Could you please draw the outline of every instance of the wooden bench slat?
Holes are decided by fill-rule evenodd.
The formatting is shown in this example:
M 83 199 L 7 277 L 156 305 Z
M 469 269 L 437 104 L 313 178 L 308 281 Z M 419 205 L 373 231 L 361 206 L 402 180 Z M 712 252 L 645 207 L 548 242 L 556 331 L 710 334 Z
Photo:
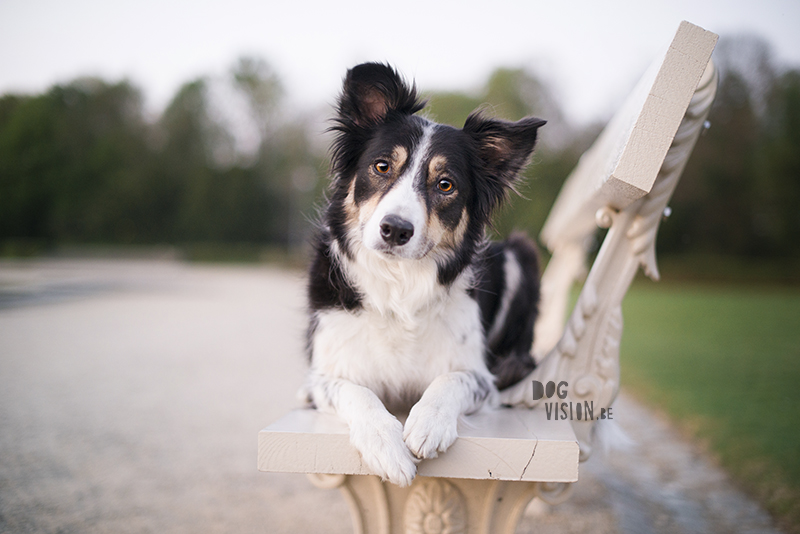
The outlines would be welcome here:
M 418 468 L 418 475 L 434 477 L 536 481 L 545 482 L 573 482 L 578 480 L 579 446 L 573 430 L 568 420 L 547 420 L 544 410 L 512 409 L 485 410 L 463 418 L 459 425 L 459 437 L 447 452 L 434 459 L 422 461 Z M 260 471 L 335 474 L 373 474 L 364 466 L 358 453 L 349 442 L 349 430 L 345 422 L 334 415 L 322 413 L 311 409 L 299 409 L 291 412 L 259 433 L 258 467 Z

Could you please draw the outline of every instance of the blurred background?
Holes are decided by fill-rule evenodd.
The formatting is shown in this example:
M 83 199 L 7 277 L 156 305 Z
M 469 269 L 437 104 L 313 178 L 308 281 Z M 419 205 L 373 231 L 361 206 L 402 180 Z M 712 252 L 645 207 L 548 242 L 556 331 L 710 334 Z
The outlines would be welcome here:
M 76 406 L 116 406 L 107 399 L 123 390 L 139 400 L 130 405 L 152 407 L 154 380 L 165 380 L 165 389 L 190 378 L 159 359 L 184 354 L 174 339 L 169 353 L 154 350 L 167 333 L 140 347 L 151 374 L 141 371 L 140 388 L 109 389 L 91 402 L 82 397 L 110 352 L 121 349 L 96 340 L 105 334 L 143 343 L 142 332 L 162 328 L 187 310 L 163 317 L 149 308 L 176 301 L 148 301 L 136 314 L 109 296 L 116 291 L 175 291 L 206 298 L 207 314 L 176 330 L 188 339 L 211 335 L 201 352 L 210 366 L 182 406 L 184 416 L 213 400 L 240 414 L 239 438 L 255 440 L 255 432 L 294 404 L 289 392 L 302 377 L 302 281 L 307 239 L 324 197 L 328 173 L 328 121 L 346 69 L 362 61 L 388 61 L 422 90 L 432 119 L 459 127 L 474 108 L 512 121 L 531 114 L 548 120 L 520 194 L 499 213 L 493 232 L 500 237 L 517 228 L 537 236 L 563 181 L 652 60 L 666 47 L 682 19 L 721 34 L 713 57 L 722 74 L 709 125 L 693 153 L 657 238 L 661 284 L 637 280 L 626 300 L 622 360 L 624 390 L 672 425 L 788 531 L 800 532 L 800 392 L 800 113 L 800 4 L 796 0 L 734 1 L 410 2 L 394 5 L 352 0 L 329 2 L 48 1 L 0 1 L 0 378 L 0 420 L 10 430 L 0 444 L 0 531 L 56 531 L 68 524 L 80 532 L 89 522 L 58 507 L 63 498 L 86 512 L 86 498 L 112 499 L 102 475 L 76 466 L 70 473 L 26 470 L 25 463 L 77 457 L 54 446 L 30 457 L 25 440 L 52 439 L 44 423 L 77 424 L 63 409 L 63 395 L 82 399 Z M 296 531 L 279 494 L 286 489 L 299 507 L 306 487 L 286 478 L 247 478 L 254 442 L 228 453 L 244 455 L 225 483 L 192 478 L 195 491 L 217 484 L 253 505 L 225 504 L 244 520 L 210 514 L 210 495 L 187 503 L 182 521 L 148 501 L 145 485 L 136 506 L 154 521 L 128 530 L 183 530 L 193 517 L 207 526 L 255 525 L 254 531 Z M 77 377 L 67 364 L 52 366 L 64 346 L 83 347 L 70 353 L 86 372 L 57 396 L 49 387 Z M 293 306 L 281 324 L 242 327 L 235 313 L 280 314 L 280 305 Z M 127 384 L 139 361 L 122 359 L 103 369 L 102 379 Z M 23 399 L 37 391 L 33 383 L 54 395 L 47 411 L 34 411 Z M 94 444 L 115 465 L 136 437 L 116 445 Z M 289 387 L 248 382 L 283 372 L 290 374 Z M 159 490 L 168 498 L 180 489 L 190 465 Z M 109 330 L 79 327 L 109 314 L 120 319 Z M 225 336 L 238 336 L 237 351 L 248 358 L 232 366 Z M 63 476 L 86 486 L 65 496 L 55 480 Z M 256 496 L 279 502 L 253 520 Z M 262 347 L 268 345 L 296 361 L 287 368 Z M 224 378 L 226 401 L 203 394 Z M 125 530 L 94 512 L 98 530 Z M 215 426 L 191 423 L 211 435 L 228 417 L 220 410 Z M 317 514 L 347 517 L 333 500 Z M 49 490 L 37 494 L 37 476 L 50 480 Z M 166 465 L 186 449 L 163 452 Z M 54 382 L 36 382 L 44 368 Z M 119 509 L 114 517 L 130 519 L 132 511 Z M 625 495 L 606 509 L 611 518 Z M 85 309 L 93 298 L 102 311 Z M 53 334 L 53 345 L 38 346 Z
M 493 114 L 513 120 L 532 114 L 549 120 L 523 193 L 497 222 L 500 234 L 515 226 L 537 234 L 562 181 L 683 18 L 722 34 L 715 56 L 722 73 L 720 92 L 710 118 L 712 126 L 696 151 L 671 205 L 676 215 L 659 235 L 659 254 L 725 255 L 739 263 L 756 258 L 774 263 L 800 255 L 800 151 L 800 73 L 800 38 L 794 28 L 800 17 L 797 2 L 765 2 L 756 9 L 746 2 L 652 2 L 645 9 L 635 2 L 577 3 L 571 9 L 536 3 L 499 2 L 490 8 L 480 3 L 409 5 L 400 10 L 371 9 L 368 3 L 319 4 L 234 2 L 223 9 L 211 3 L 2 2 L 0 9 L 0 248 L 5 255 L 35 254 L 71 245 L 171 245 L 191 255 L 212 252 L 256 256 L 265 250 L 297 251 L 302 248 L 326 183 L 328 140 L 324 133 L 345 69 L 363 60 L 389 61 L 417 84 L 430 101 L 429 114 L 438 121 L 460 126 L 468 113 L 483 104 Z

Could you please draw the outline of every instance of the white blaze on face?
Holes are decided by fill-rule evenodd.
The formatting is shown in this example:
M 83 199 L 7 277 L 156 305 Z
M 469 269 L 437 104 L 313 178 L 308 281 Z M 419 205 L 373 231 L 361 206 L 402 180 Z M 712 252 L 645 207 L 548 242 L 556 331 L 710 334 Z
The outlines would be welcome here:
M 427 224 L 428 215 L 425 201 L 415 187 L 416 179 L 422 170 L 430 145 L 434 124 L 427 124 L 424 128 L 422 137 L 416 148 L 412 151 L 411 159 L 403 173 L 387 194 L 380 201 L 364 227 L 363 242 L 370 249 L 378 251 L 389 251 L 403 258 L 413 259 L 421 257 L 428 251 Z M 397 216 L 412 224 L 414 228 L 414 233 L 410 240 L 402 246 L 391 247 L 386 243 L 381 235 L 381 223 L 385 217 L 390 215 Z

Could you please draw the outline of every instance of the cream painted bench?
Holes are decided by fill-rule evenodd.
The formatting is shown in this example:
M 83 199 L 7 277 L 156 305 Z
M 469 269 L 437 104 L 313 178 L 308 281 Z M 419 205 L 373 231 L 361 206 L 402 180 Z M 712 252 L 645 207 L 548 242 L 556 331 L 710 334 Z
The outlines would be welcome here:
M 665 54 L 649 69 L 636 89 L 567 179 L 540 236 L 553 255 L 542 277 L 542 304 L 533 350 L 540 365 L 527 379 L 503 392 L 503 402 L 517 407 L 471 414 L 459 426 L 459 439 L 441 457 L 421 462 L 413 485 L 404 489 L 382 481 L 367 470 L 349 441 L 347 426 L 337 418 L 308 409 L 296 410 L 260 432 L 258 466 L 260 471 L 306 473 L 314 484 L 322 488 L 341 488 L 349 504 L 356 533 L 512 533 L 531 498 L 538 497 L 553 504 L 566 498 L 578 476 L 578 464 L 591 455 L 594 421 L 548 419 L 540 402 L 592 403 L 596 420 L 601 408 L 610 407 L 619 389 L 619 347 L 622 331 L 621 302 L 640 265 L 651 278 L 658 279 L 655 257 L 655 237 L 663 213 L 703 126 L 716 90 L 717 75 L 710 58 L 718 36 L 683 21 Z M 587 246 L 598 226 L 609 229 L 565 327 L 570 287 L 584 275 Z M 567 382 L 567 399 L 534 399 L 534 380 L 542 384 Z

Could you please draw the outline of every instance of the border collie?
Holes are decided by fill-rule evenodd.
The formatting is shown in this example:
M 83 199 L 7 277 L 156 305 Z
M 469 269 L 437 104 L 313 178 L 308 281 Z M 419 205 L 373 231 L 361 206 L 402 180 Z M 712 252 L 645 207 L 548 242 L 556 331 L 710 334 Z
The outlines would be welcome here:
M 348 70 L 332 130 L 336 133 L 332 148 L 332 183 L 315 244 L 308 284 L 310 372 L 304 393 L 318 409 L 340 415 L 349 425 L 350 439 L 368 468 L 386 480 L 404 487 L 413 481 L 418 460 L 435 457 L 457 439 L 457 419 L 488 404 L 497 404 L 498 391 L 519 381 L 536 366 L 530 354 L 539 293 L 537 252 L 532 242 L 518 235 L 502 243 L 486 243 L 484 235 L 492 213 L 505 198 L 532 153 L 539 129 L 546 121 L 530 117 L 511 123 L 472 113 L 461 130 L 433 122 L 417 114 L 426 105 L 392 67 L 370 62 Z M 408 416 L 403 425 L 394 414 Z

